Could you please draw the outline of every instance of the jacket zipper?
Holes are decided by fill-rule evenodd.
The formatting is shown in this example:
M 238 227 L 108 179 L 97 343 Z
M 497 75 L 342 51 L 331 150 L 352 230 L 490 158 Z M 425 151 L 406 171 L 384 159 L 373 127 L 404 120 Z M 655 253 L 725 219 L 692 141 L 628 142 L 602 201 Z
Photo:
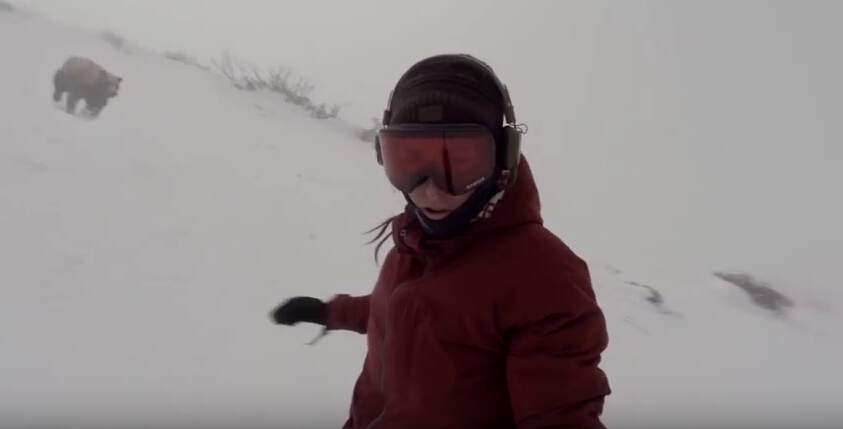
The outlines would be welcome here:
M 386 356 L 387 344 L 389 333 L 389 320 L 390 314 L 389 309 L 391 300 L 399 291 L 401 289 L 408 285 L 418 282 L 427 274 L 427 265 L 422 259 L 423 269 L 421 274 L 418 278 L 399 284 L 393 291 L 388 298 L 384 328 L 384 337 L 381 350 L 381 388 L 383 393 L 384 403 L 383 409 L 379 416 L 366 426 L 366 429 L 373 429 L 382 419 L 386 415 L 387 403 L 386 374 Z

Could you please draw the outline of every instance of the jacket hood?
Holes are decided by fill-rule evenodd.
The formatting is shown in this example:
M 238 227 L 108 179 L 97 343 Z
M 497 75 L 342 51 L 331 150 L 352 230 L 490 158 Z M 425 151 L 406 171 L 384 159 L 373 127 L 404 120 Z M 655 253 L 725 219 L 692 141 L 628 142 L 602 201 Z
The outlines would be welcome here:
M 460 233 L 447 239 L 434 239 L 427 237 L 415 217 L 407 209 L 393 221 L 392 236 L 397 250 L 401 253 L 414 253 L 426 257 L 436 256 L 445 257 L 451 254 L 468 242 L 499 230 L 532 223 L 543 224 L 539 192 L 533 174 L 526 157 L 522 154 L 520 160 L 515 183 L 503 192 L 502 196 L 489 202 L 482 212 L 485 216 L 479 217 Z

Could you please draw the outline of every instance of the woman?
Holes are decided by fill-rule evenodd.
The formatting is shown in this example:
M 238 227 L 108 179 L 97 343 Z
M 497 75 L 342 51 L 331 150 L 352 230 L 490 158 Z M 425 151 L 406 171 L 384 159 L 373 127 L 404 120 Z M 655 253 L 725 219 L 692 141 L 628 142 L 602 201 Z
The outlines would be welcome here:
M 329 303 L 310 297 L 295 297 L 279 305 L 272 315 L 277 324 L 292 325 L 301 322 L 321 324 L 328 330 L 349 330 L 368 335 L 368 354 L 352 394 L 350 415 L 343 429 L 604 428 L 600 420 L 605 397 L 611 392 L 599 362 L 609 340 L 604 316 L 596 301 L 586 263 L 542 224 L 538 191 L 526 159 L 520 154 L 520 132 L 507 91 L 487 65 L 468 55 L 436 55 L 416 63 L 399 79 L 386 110 L 376 146 L 378 158 L 391 184 L 407 197 L 405 212 L 381 224 L 378 248 L 390 237 L 395 244 L 389 251 L 371 294 L 363 296 L 336 295 Z

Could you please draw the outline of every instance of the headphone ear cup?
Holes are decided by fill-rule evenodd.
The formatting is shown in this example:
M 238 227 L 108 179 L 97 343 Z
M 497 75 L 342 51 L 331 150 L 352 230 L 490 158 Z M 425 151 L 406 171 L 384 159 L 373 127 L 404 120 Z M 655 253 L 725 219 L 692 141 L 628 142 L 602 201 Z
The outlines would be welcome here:
M 520 160 L 521 150 L 521 141 L 522 135 L 518 128 L 514 126 L 509 126 L 507 130 L 508 150 L 509 163 L 511 168 L 516 169 L 517 166 Z
M 502 150 L 500 163 L 503 169 L 516 170 L 518 162 L 520 161 L 520 145 L 521 135 L 518 129 L 512 126 L 507 126 L 503 128 L 501 135 L 501 144 Z
M 521 134 L 517 127 L 511 126 L 507 126 L 503 129 L 501 145 L 501 169 L 509 172 L 500 178 L 504 180 L 501 186 L 506 187 L 512 186 L 517 178 L 518 165 L 520 161 L 520 150 Z
M 381 149 L 380 145 L 379 136 L 375 136 L 375 142 L 376 158 L 379 165 L 383 165 L 383 161 Z

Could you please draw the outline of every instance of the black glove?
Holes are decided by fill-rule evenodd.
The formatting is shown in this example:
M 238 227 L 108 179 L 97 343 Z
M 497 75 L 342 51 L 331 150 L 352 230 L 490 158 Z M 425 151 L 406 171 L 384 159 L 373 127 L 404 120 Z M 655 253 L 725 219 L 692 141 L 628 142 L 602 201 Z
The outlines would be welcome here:
M 302 322 L 304 322 L 327 326 L 328 314 L 328 305 L 324 302 L 316 298 L 310 297 L 295 297 L 287 300 L 275 308 L 271 315 L 274 322 L 278 324 L 290 326 Z

